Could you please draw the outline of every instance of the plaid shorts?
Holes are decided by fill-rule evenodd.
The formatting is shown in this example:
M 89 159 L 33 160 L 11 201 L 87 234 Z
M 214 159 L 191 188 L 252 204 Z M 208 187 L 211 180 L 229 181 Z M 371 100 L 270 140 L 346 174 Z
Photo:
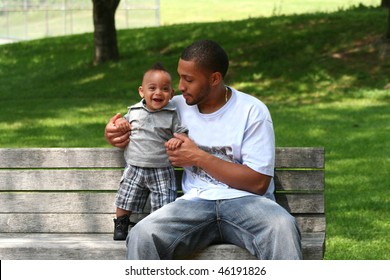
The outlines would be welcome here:
M 115 205 L 119 208 L 129 211 L 136 212 L 142 212 L 150 193 L 151 207 L 151 211 L 154 211 L 169 203 L 174 201 L 177 197 L 175 176 L 174 169 L 172 166 L 164 168 L 145 168 L 129 165 L 124 171 L 116 197 Z

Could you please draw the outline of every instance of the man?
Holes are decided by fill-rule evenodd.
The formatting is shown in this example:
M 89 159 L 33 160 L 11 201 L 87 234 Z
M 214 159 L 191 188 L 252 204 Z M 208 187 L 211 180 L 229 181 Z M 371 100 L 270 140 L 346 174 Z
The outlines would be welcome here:
M 223 81 L 229 66 L 228 55 L 215 41 L 201 40 L 190 45 L 183 52 L 178 62 L 179 88 L 183 96 L 176 96 L 172 101 L 176 106 L 182 122 L 189 130 L 189 136 L 175 135 L 184 143 L 177 149 L 170 149 L 167 145 L 167 153 L 172 165 L 185 168 L 182 187 L 185 194 L 177 200 L 157 210 L 138 223 L 130 232 L 127 238 L 127 259 L 183 259 L 213 243 L 230 243 L 245 248 L 259 259 L 301 259 L 300 233 L 294 218 L 273 200 L 273 186 L 275 142 L 272 121 L 267 107 L 256 98 L 226 86 Z M 128 134 L 119 133 L 112 123 L 121 115 L 115 115 L 107 125 L 105 133 L 107 141 L 117 147 L 124 147 L 128 141 Z

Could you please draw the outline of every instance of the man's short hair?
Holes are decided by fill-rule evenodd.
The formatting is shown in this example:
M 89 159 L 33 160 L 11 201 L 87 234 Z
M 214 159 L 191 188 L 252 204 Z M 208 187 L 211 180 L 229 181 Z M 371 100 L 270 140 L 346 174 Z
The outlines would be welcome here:
M 226 74 L 229 66 L 229 60 L 228 56 L 223 48 L 219 44 L 214 41 L 210 40 L 200 40 L 193 43 L 183 50 L 181 55 L 181 59 L 187 61 L 195 61 L 199 66 L 212 72 L 220 72 L 223 78 Z

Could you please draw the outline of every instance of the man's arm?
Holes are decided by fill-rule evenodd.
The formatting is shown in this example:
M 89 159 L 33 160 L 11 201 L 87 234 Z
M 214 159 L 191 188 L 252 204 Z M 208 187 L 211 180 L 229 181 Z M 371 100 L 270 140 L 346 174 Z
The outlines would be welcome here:
M 104 135 L 108 143 L 116 147 L 121 148 L 125 148 L 126 146 L 129 142 L 129 131 L 127 132 L 122 132 L 119 128 L 115 126 L 115 121 L 120 118 L 121 118 L 121 115 L 122 114 L 118 113 L 110 119 L 105 128 L 105 132 Z
M 230 186 L 230 187 L 246 191 L 257 194 L 262 195 L 266 192 L 270 183 L 271 177 L 257 172 L 245 165 L 226 161 L 218 158 L 198 148 L 194 142 L 184 135 L 175 134 L 176 137 L 183 141 L 180 147 L 174 150 L 169 150 L 167 147 L 167 152 L 169 159 L 174 166 L 184 167 L 189 166 L 197 166 L 201 168 L 210 175 L 216 179 Z

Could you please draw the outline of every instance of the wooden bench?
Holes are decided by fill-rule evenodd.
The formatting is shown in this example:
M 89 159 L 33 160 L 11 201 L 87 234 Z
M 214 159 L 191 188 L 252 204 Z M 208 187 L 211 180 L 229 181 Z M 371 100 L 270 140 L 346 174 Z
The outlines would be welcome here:
M 122 151 L 114 148 L 24 148 L 12 149 L 2 148 L 0 152 L 0 259 L 44 259 L 48 260 L 71 259 L 102 259 L 107 260 L 124 259 L 126 249 L 124 241 L 113 241 L 113 219 L 115 215 L 114 199 L 124 164 Z M 324 182 L 324 148 L 276 148 L 276 170 L 275 177 L 277 201 L 297 218 L 301 230 L 304 259 L 322 259 L 324 255 L 325 237 Z M 254 258 L 245 250 L 230 244 L 213 245 L 193 257 L 197 259 L 247 259 Z M 147 216 L 148 209 L 143 213 L 131 217 L 135 221 Z

